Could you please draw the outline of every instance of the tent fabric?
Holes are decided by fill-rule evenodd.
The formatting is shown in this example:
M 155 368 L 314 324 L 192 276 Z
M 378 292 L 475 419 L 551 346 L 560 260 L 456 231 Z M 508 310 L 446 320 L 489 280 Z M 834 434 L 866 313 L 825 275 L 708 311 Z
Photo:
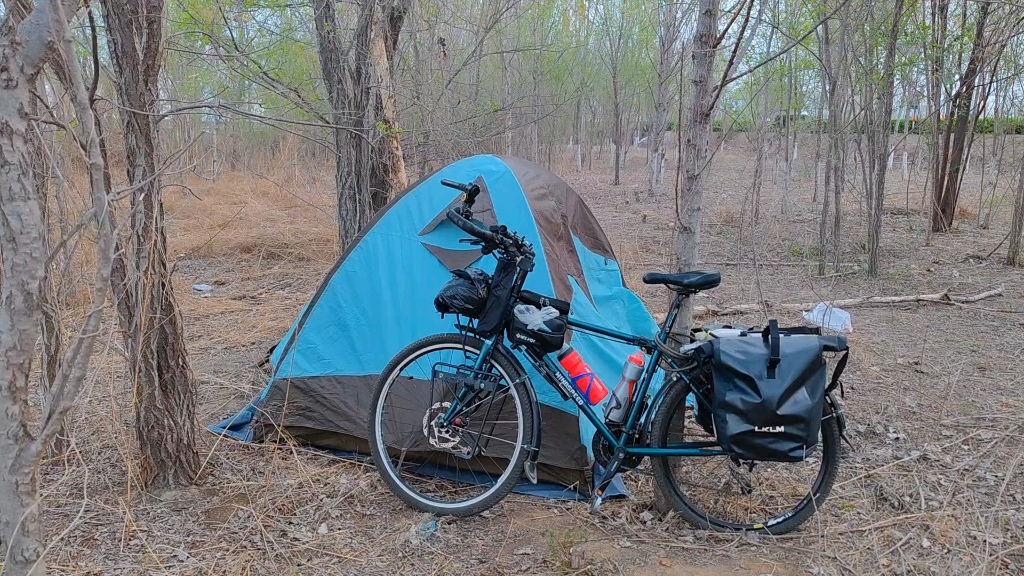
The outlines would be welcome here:
M 433 295 L 451 278 L 451 269 L 473 265 L 492 272 L 495 260 L 458 241 L 466 235 L 444 218 L 448 208 L 459 203 L 461 194 L 440 184 L 441 179 L 479 183 L 482 189 L 473 216 L 488 226 L 499 222 L 531 241 L 538 257 L 524 288 L 572 302 L 571 317 L 629 333 L 652 334 L 658 327 L 638 297 L 625 287 L 611 244 L 586 204 L 567 184 L 542 166 L 518 159 L 481 155 L 459 160 L 422 179 L 390 202 L 346 249 L 271 355 L 272 375 L 262 393 L 238 413 L 209 428 L 213 432 L 246 442 L 273 441 L 285 436 L 310 445 L 349 452 L 365 452 L 369 405 L 378 377 L 390 360 L 408 344 L 428 335 L 455 331 L 452 317 L 442 319 L 432 306 Z M 592 457 L 589 453 L 594 427 L 578 414 L 574 403 L 565 400 L 521 358 L 542 405 L 542 445 L 538 473 L 545 481 L 563 486 L 590 485 Z M 630 346 L 582 333 L 572 334 L 571 343 L 608 386 L 615 385 L 623 361 L 634 351 Z

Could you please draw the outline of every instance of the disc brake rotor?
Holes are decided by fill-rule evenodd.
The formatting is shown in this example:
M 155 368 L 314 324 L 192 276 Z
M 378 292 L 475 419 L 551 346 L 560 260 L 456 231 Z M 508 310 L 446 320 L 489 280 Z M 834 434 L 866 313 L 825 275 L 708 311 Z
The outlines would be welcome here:
M 454 427 L 439 425 L 439 421 L 451 406 L 451 402 L 438 402 L 429 408 L 423 418 L 423 432 L 430 446 L 438 450 L 449 452 L 465 457 L 470 456 L 471 448 L 465 442 L 460 433 Z

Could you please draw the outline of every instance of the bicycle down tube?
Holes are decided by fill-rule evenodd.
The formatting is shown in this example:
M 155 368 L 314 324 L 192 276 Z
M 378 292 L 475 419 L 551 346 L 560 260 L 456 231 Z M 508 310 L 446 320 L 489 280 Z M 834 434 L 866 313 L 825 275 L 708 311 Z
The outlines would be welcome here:
M 584 399 L 561 372 L 560 367 L 550 353 L 541 357 L 528 351 L 526 356 L 546 381 L 576 403 L 579 409 L 609 443 L 613 449 L 623 448 L 627 455 L 664 457 L 675 456 L 716 456 L 726 454 L 721 450 L 712 450 L 719 445 L 714 442 L 683 442 L 661 448 L 629 446 L 627 440 L 642 416 L 641 411 L 642 402 L 649 390 L 657 371 L 662 354 L 656 347 L 651 339 L 609 329 L 569 318 L 567 324 L 582 331 L 598 334 L 625 343 L 654 350 L 646 367 L 639 386 L 634 392 L 631 404 L 621 436 L 617 438 L 613 432 L 607 428 L 604 421 Z M 657 337 L 664 337 L 672 323 L 667 321 L 660 331 Z M 671 317 L 674 319 L 677 306 L 673 306 Z
M 727 454 L 714 442 L 682 442 L 659 448 L 629 445 L 628 441 L 643 416 L 641 408 L 657 373 L 662 354 L 653 339 L 618 331 L 567 317 L 567 325 L 583 332 L 590 333 L 651 351 L 650 358 L 638 386 L 632 396 L 632 400 L 622 431 L 618 437 L 606 426 L 604 420 L 580 394 L 566 377 L 552 354 L 539 354 L 527 348 L 525 355 L 544 380 L 559 391 L 563 397 L 573 400 L 583 414 L 614 449 L 622 448 L 627 455 L 660 457 L 693 456 L 717 456 Z M 442 422 L 454 419 L 460 409 L 476 392 L 461 388 L 443 417 Z M 486 339 L 474 364 L 477 370 L 482 368 L 498 339 L 502 338 L 500 334 Z M 666 320 L 655 337 L 663 341 L 675 320 L 681 301 L 677 299 L 673 302 Z

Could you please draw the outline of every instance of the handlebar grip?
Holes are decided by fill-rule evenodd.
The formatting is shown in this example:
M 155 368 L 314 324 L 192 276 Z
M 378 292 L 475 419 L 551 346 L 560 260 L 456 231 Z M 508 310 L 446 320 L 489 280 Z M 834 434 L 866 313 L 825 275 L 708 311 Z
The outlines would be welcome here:
M 446 215 L 449 221 L 468 234 L 476 238 L 484 241 L 493 245 L 500 245 L 497 235 L 480 227 L 465 218 L 453 209 L 449 209 Z
M 444 186 L 456 189 L 465 192 L 469 193 L 470 186 L 468 185 L 453 181 L 452 180 L 442 179 L 440 183 Z
M 481 190 L 479 186 L 475 183 L 465 184 L 445 179 L 441 179 L 441 184 L 447 187 L 453 188 L 462 191 L 465 195 L 462 202 L 467 206 L 472 207 Z

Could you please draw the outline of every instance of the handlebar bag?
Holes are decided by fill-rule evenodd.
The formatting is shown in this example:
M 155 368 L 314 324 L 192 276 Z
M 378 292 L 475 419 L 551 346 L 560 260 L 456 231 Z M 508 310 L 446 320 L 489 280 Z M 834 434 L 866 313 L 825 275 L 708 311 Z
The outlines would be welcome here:
M 457 314 L 471 318 L 479 318 L 483 312 L 490 290 L 491 276 L 485 272 L 477 268 L 470 267 L 463 270 L 458 268 L 452 272 L 453 278 L 439 291 L 434 300 L 435 309 L 442 314 Z
M 517 266 L 515 261 L 504 258 L 499 258 L 491 278 L 490 289 L 486 302 L 477 322 L 476 331 L 481 337 L 490 337 L 502 331 L 509 315 L 509 300 L 515 279 Z
M 803 461 L 817 444 L 826 390 L 826 364 L 822 351 L 843 351 L 847 349 L 845 338 L 820 336 L 795 330 L 780 331 L 776 320 L 771 320 L 763 333 L 752 332 L 744 336 L 714 339 L 710 342 L 714 352 L 712 363 L 713 385 L 713 420 L 716 437 L 723 450 L 741 460 L 790 462 Z M 833 386 L 845 365 L 845 355 L 833 375 Z

